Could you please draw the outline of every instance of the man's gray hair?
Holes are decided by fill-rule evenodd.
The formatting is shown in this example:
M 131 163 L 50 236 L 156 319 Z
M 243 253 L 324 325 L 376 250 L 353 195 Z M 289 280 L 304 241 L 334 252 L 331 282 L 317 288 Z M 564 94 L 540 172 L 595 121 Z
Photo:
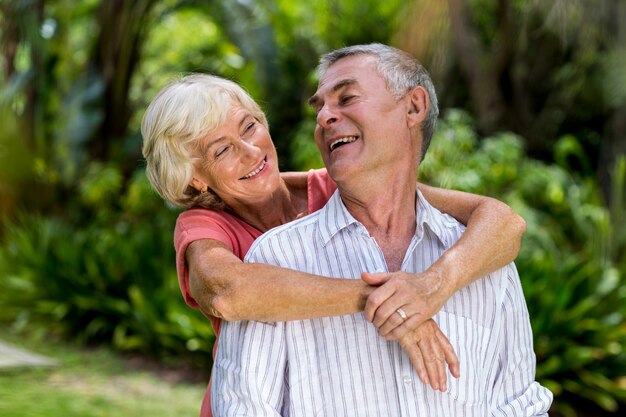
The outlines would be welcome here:
M 423 160 L 435 130 L 437 118 L 439 113 L 438 102 L 434 85 L 426 69 L 413 57 L 407 53 L 396 48 L 378 43 L 362 45 L 355 45 L 339 49 L 321 56 L 317 71 L 320 80 L 332 64 L 346 57 L 363 54 L 377 56 L 377 70 L 386 83 L 388 90 L 398 100 L 405 96 L 410 90 L 418 86 L 422 87 L 427 91 L 430 101 L 430 107 L 425 121 L 422 126 L 422 146 L 420 160 Z

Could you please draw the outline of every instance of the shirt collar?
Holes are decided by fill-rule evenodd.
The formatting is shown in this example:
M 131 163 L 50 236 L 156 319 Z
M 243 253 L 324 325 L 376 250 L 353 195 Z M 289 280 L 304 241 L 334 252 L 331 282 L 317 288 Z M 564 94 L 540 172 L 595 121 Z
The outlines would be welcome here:
M 325 245 L 340 231 L 345 228 L 351 227 L 352 224 L 361 225 L 349 212 L 342 201 L 338 190 L 336 190 L 327 203 L 321 210 L 320 215 L 320 232 L 323 243 Z
M 416 218 L 417 222 L 416 235 L 420 241 L 423 236 L 425 227 L 428 227 L 434 236 L 446 247 L 451 246 L 451 234 L 444 231 L 459 224 L 454 218 L 442 213 L 434 207 L 427 201 L 419 190 L 417 191 L 416 212 Z
M 344 229 L 357 229 L 362 228 L 365 234 L 367 231 L 363 225 L 352 216 L 345 206 L 341 198 L 338 190 L 336 190 L 327 203 L 321 210 L 319 223 L 320 227 L 320 233 L 324 246 L 338 233 Z M 416 201 L 416 229 L 414 237 L 420 242 L 423 237 L 426 226 L 444 245 L 448 243 L 448 234 L 444 233 L 444 229 L 448 227 L 447 223 L 449 223 L 452 219 L 442 215 L 440 212 L 428 203 L 418 189 Z

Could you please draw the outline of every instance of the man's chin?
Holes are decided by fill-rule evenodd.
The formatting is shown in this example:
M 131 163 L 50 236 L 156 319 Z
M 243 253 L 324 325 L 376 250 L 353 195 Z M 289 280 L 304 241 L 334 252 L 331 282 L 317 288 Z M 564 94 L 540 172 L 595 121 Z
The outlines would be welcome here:
M 337 182 L 342 182 L 350 178 L 352 176 L 357 174 L 354 172 L 355 166 L 349 161 L 344 161 L 347 163 L 341 163 L 340 161 L 336 161 L 328 165 L 327 166 L 327 170 L 331 178 Z

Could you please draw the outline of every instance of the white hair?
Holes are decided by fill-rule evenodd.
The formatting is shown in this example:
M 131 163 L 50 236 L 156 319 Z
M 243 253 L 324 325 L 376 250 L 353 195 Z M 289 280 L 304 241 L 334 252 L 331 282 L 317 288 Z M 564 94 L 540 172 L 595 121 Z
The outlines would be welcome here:
M 224 204 L 218 196 L 211 191 L 201 193 L 189 186 L 194 170 L 194 163 L 199 160 L 191 154 L 201 139 L 224 123 L 233 105 L 239 105 L 246 109 L 261 123 L 268 129 L 267 118 L 256 102 L 236 83 L 216 76 L 201 74 L 191 74 L 170 83 L 157 94 L 148 107 L 142 119 L 141 130 L 143 138 L 143 155 L 146 161 L 146 174 L 153 188 L 166 200 L 174 205 L 186 208 L 199 205 L 208 208 L 224 208 Z

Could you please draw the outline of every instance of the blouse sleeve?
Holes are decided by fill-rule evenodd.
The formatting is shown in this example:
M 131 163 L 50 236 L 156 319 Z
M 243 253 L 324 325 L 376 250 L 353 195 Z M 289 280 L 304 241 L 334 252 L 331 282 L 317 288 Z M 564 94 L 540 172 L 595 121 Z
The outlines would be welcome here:
M 337 188 L 337 186 L 333 179 L 329 176 L 326 169 L 324 168 L 318 169 L 310 170 L 308 174 L 308 214 L 312 213 L 322 208 L 328 201 Z
M 198 304 L 191 295 L 189 287 L 189 273 L 185 255 L 188 246 L 194 241 L 202 239 L 213 239 L 222 243 L 235 252 L 236 245 L 228 231 L 219 220 L 215 214 L 208 210 L 200 209 L 190 209 L 180 214 L 177 220 L 174 232 L 174 245 L 176 253 L 176 264 L 179 286 L 186 303 L 193 308 L 199 308 Z

